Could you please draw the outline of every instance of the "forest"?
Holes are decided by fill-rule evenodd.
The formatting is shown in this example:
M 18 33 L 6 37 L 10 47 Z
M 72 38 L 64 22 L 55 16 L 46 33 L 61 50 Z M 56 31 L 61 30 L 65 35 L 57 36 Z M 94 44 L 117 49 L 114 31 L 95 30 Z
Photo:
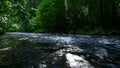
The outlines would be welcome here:
M 120 0 L 0 0 L 0 68 L 120 68 Z
M 120 34 L 120 28 L 119 30 L 120 24 L 120 0 L 0 0 L 0 34 L 4 34 L 6 32 L 26 32 L 45 33 L 62 33 L 79 34 L 116 34 Z

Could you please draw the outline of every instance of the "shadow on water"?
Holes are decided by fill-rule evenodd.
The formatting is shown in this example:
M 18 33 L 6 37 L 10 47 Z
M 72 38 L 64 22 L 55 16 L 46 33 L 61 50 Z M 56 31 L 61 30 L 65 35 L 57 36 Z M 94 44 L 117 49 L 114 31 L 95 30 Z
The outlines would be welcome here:
M 47 43 L 34 43 L 26 41 L 21 41 L 11 40 L 13 41 L 9 40 L 7 40 L 1 43 L 0 56 L 0 68 L 2 67 L 5 68 L 28 68 L 34 66 L 36 68 L 35 65 L 36 67 L 36 63 L 37 64 L 43 61 L 43 60 L 48 54 L 53 52 L 57 50 L 55 49 L 53 49 L 50 47 L 51 45 Z M 5 45 L 4 45 L 3 44 L 7 44 Z M 2 47 L 2 45 L 4 46 Z
M 28 34 L 29 35 L 25 34 L 25 35 L 21 33 L 23 35 L 15 34 L 5 35 L 0 37 L 0 68 L 120 68 L 120 40 L 119 36 L 117 37 L 107 37 L 103 36 L 99 37 L 95 36 L 92 37 L 88 36 L 75 36 L 71 35 L 67 36 L 63 36 L 47 34 L 32 34 L 34 35 Z

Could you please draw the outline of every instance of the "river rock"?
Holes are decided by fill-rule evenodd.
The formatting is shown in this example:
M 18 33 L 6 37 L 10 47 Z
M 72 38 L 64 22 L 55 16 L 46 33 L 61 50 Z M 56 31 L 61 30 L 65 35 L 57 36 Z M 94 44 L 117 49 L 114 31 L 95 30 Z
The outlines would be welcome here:
M 69 53 L 68 53 L 64 56 L 66 56 L 67 62 L 70 67 L 71 68 L 93 68 L 95 67 L 91 67 L 93 66 L 86 60 L 81 56 L 76 55 Z

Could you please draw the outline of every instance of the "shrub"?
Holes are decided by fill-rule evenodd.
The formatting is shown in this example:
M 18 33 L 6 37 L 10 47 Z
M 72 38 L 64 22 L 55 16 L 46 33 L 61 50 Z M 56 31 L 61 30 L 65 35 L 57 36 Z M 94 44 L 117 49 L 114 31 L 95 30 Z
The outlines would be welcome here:
M 1 27 L 0 30 L 0 35 L 4 34 L 5 32 Z
M 34 25 L 35 23 L 35 29 L 44 30 L 47 32 L 65 32 L 67 29 L 68 24 L 65 22 L 66 18 L 65 17 L 65 7 L 64 0 L 43 0 L 38 7 L 36 15 L 38 15 L 32 20 L 33 22 Z

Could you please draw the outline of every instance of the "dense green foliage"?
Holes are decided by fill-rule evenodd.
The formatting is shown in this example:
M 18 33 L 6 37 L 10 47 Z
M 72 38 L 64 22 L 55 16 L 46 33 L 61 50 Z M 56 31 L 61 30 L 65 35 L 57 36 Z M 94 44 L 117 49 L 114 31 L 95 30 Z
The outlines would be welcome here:
M 0 27 L 5 30 L 8 31 L 23 31 L 28 32 L 32 30 L 31 26 L 32 28 L 32 26 L 29 21 L 33 18 L 32 17 L 36 16 L 35 15 L 36 6 L 39 4 L 40 0 L 36 1 L 28 0 L 1 0 L 0 3 Z
M 4 34 L 5 32 L 1 27 L 0 30 L 0 35 Z
M 37 15 L 33 21 L 32 21 L 35 25 L 35 27 L 36 25 L 35 30 L 40 29 L 39 31 L 50 32 L 65 32 L 67 30 L 67 26 L 65 22 L 66 18 L 65 20 L 65 9 L 64 0 L 44 0 L 39 6 L 37 11 Z
M 15 31 L 34 32 L 44 32 L 61 33 L 71 33 L 90 34 L 120 34 L 119 24 L 120 22 L 120 0 L 42 0 L 15 0 L 1 0 L 0 3 L 0 27 L 2 32 L 2 30 L 9 31 Z M 35 13 L 36 11 L 36 15 Z
M 36 28 L 41 30 L 38 31 L 43 31 L 43 29 L 46 33 L 46 31 L 51 32 L 59 32 L 76 33 L 80 33 L 85 34 L 83 33 L 90 34 L 108 34 L 119 33 L 119 29 L 120 7 L 120 0 L 75 0 L 77 1 L 71 0 L 44 0 L 39 6 L 37 10 L 36 16 L 33 20 L 34 24 L 38 25 L 36 27 Z M 60 7 L 58 6 L 59 4 L 60 6 Z M 58 10 L 60 11 L 57 11 Z

